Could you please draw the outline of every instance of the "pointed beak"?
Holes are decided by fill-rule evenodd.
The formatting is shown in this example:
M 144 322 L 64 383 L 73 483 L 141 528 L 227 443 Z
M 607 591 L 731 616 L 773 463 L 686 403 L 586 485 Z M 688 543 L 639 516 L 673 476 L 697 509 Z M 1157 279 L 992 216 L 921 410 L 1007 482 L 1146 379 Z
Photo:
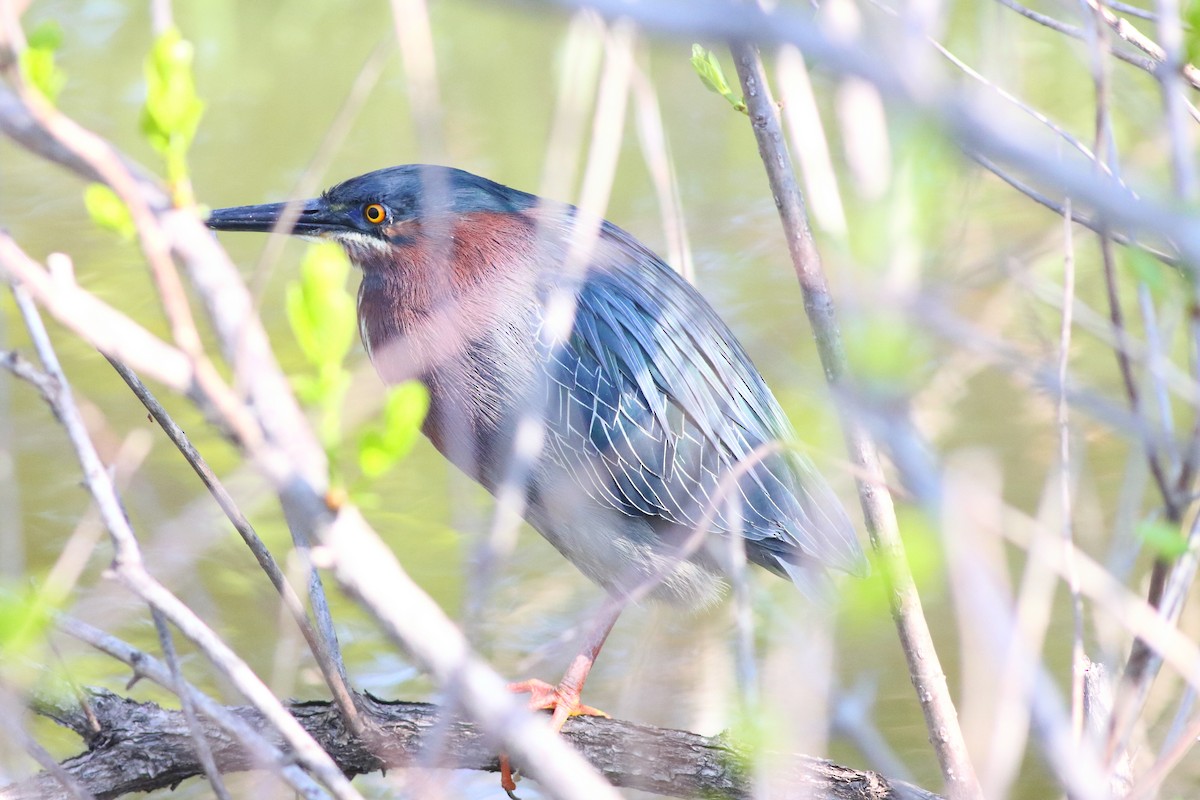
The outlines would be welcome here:
M 332 210 L 322 198 L 310 200 L 225 208 L 213 210 L 205 223 L 213 230 L 267 232 L 276 231 L 302 236 L 325 236 L 347 231 L 351 227 L 344 213 Z

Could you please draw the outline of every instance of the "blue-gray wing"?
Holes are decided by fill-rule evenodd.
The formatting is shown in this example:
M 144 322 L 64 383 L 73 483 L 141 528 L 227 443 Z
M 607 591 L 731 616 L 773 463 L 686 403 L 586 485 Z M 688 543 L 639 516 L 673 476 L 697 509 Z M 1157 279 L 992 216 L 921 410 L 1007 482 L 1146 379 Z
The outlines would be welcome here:
M 694 288 L 625 233 L 607 225 L 603 234 L 621 256 L 589 272 L 578 293 L 574 332 L 548 359 L 547 451 L 591 498 L 629 515 L 640 515 L 665 523 L 726 533 L 737 530 L 747 539 L 747 557 L 776 572 L 795 577 L 792 566 L 819 564 L 858 573 L 866 566 L 852 526 L 839 501 L 807 459 L 786 447 L 793 434 L 777 402 L 727 326 Z

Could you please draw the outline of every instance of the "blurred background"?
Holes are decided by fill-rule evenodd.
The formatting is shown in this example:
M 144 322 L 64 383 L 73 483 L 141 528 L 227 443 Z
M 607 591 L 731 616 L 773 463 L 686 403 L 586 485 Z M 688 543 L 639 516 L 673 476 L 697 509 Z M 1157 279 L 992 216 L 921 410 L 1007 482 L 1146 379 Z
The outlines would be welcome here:
M 207 106 L 188 160 L 197 202 L 212 207 L 283 200 L 379 167 L 427 160 L 450 164 L 517 188 L 576 203 L 590 151 L 603 136 L 592 101 L 614 47 L 631 40 L 634 65 L 605 215 L 686 272 L 730 324 L 787 410 L 803 443 L 861 525 L 851 471 L 748 119 L 703 85 L 690 63 L 692 41 L 658 38 L 538 4 L 443 0 L 429 6 L 432 60 L 413 49 L 424 21 L 403 16 L 423 4 L 209 1 L 174 5 L 174 22 L 194 47 L 195 87 Z M 1058 360 L 1065 257 L 1071 251 L 1078 277 L 1070 370 L 1085 399 L 1069 421 L 1076 543 L 1139 593 L 1148 561 L 1136 532 L 1157 514 L 1141 449 L 1094 410 L 1122 403 L 1095 236 L 1077 226 L 1069 252 L 1062 220 L 965 158 L 954 144 L 868 86 L 770 52 L 767 67 L 782 87 L 793 152 L 824 145 L 834 184 L 821 184 L 819 162 L 804 162 L 810 211 L 865 403 L 881 422 L 911 418 L 943 496 L 940 517 L 907 500 L 916 489 L 895 478 L 914 571 L 974 757 L 1013 765 L 1011 797 L 1039 796 L 1051 786 L 1025 719 L 1005 715 L 1005 674 L 987 618 L 947 573 L 947 550 L 967 548 L 1001 594 L 1020 592 L 1028 557 L 1001 534 L 1061 529 L 1059 445 L 1054 393 L 1035 377 Z M 73 336 L 51 329 L 103 456 L 113 464 L 150 570 L 192 606 L 284 697 L 326 697 L 323 683 L 251 559 L 195 478 L 103 359 Z M 757 660 L 767 713 L 753 723 L 775 752 L 807 752 L 937 788 L 941 782 L 878 578 L 845 582 L 845 600 L 826 636 L 814 631 L 802 596 L 764 573 L 753 580 Z M 403 463 L 355 497 L 409 572 L 452 616 L 470 613 L 475 644 L 505 677 L 557 680 L 574 650 L 570 637 L 599 603 L 602 594 L 528 527 L 486 596 L 472 598 L 465 578 L 491 521 L 491 498 L 459 475 L 423 440 Z M 102 576 L 110 555 L 63 432 L 32 389 L 0 373 L 0 583 L 13 588 L 42 580 L 67 540 L 80 530 L 99 540 L 66 610 L 152 651 L 158 646 L 144 607 Z M 942 3 L 930 33 L 995 86 L 983 85 L 930 49 L 912 63 L 1067 160 L 1080 158 L 1070 144 L 999 95 L 1001 88 L 1092 148 L 1095 108 L 1090 49 L 994 3 Z M 730 606 L 692 617 L 646 604 L 623 615 L 589 679 L 585 700 L 619 718 L 711 734 L 741 724 Z M 0 138 L 0 223 L 35 259 L 66 252 L 79 283 L 161 335 L 169 333 L 138 248 L 91 223 L 77 179 Z M 60 109 L 154 170 L 160 163 L 139 131 L 144 59 L 155 35 L 149 3 L 37 1 L 23 15 L 26 31 L 52 19 L 62 29 Z M 1110 59 L 1110 114 L 1122 172 L 1139 190 L 1166 195 L 1169 178 L 1157 83 L 1148 73 Z M 333 608 L 354 684 L 385 698 L 436 699 L 435 689 L 352 603 L 332 592 Z M 231 234 L 221 239 L 257 294 L 262 315 L 285 370 L 305 368 L 287 325 L 283 299 L 307 245 Z M 291 543 L 270 490 L 185 400 L 162 393 L 164 401 L 232 490 L 277 556 Z M 1119 281 L 1130 310 L 1145 291 L 1166 358 L 1186 370 L 1185 294 L 1175 276 L 1118 251 Z M 1061 589 L 1027 634 L 1059 692 L 1069 692 L 1071 610 Z M 58 637 L 43 663 L 79 684 L 124 691 L 128 670 Z M 906 47 L 885 7 L 839 0 L 819 12 L 885 51 Z M 378 412 L 384 390 L 357 346 L 345 423 L 352 428 Z M 1118 666 L 1129 638 L 1100 616 L 1088 615 L 1085 641 L 1091 658 Z M 1164 674 L 1145 719 L 1150 732 L 1168 727 L 1181 687 Z M 29 351 L 26 335 L 8 293 L 0 297 L 0 347 Z M 448 775 L 447 796 L 495 797 L 494 775 Z M 16 778 L 32 767 L 0 733 L 0 778 Z M 35 734 L 61 758 L 76 751 L 79 741 L 40 721 Z M 200 659 L 184 657 L 188 677 L 233 702 Z M 1184 797 L 1200 788 L 1200 768 L 1177 770 L 1169 788 Z M 405 777 L 360 777 L 363 792 L 389 796 Z M 1044 3 L 1049 13 L 1083 26 L 1076 3 Z M 564 106 L 578 114 L 577 132 L 553 133 Z M 170 696 L 142 682 L 132 696 L 170 703 Z M 206 797 L 206 783 L 189 780 L 173 796 Z M 818 118 L 796 117 L 809 84 Z M 734 83 L 733 63 L 722 45 L 708 41 Z M 1142 318 L 1131 311 L 1133 336 L 1142 337 Z M 997 738 L 1015 751 L 997 755 Z

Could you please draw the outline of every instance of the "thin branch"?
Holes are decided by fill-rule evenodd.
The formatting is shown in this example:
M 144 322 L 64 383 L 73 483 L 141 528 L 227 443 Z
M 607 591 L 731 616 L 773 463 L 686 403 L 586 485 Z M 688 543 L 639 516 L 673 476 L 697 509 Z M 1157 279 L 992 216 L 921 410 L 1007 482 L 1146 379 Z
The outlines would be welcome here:
M 1007 171 L 982 155 L 971 154 L 972 159 L 988 170 L 1011 187 L 1060 216 L 1069 215 L 1072 221 L 1094 232 L 1099 233 L 1106 229 L 1104 223 L 1093 217 L 1084 215 L 1077 211 L 1070 202 L 1058 202 L 1017 178 Z M 1147 246 L 1121 233 L 1109 232 L 1110 239 L 1123 246 L 1139 248 L 1163 263 L 1172 266 L 1179 267 L 1179 255 Z
M 1030 106 L 1015 95 L 992 81 L 958 57 L 937 40 L 927 36 L 924 40 L 939 52 L 946 60 L 972 79 L 991 90 L 995 94 L 1047 128 L 1106 174 L 1113 175 L 1106 164 L 1096 158 L 1095 152 L 1045 114 Z M 1060 216 L 1069 213 L 1072 220 L 1099 233 L 1104 229 L 1098 222 L 1075 212 L 1070 208 L 1070 202 L 1059 204 L 1012 176 L 989 159 L 976 154 L 970 154 L 976 162 L 1025 195 L 1056 212 Z M 878 0 L 874 0 L 874 6 L 896 19 L 900 13 Z M 1162 252 L 1146 249 L 1163 263 L 1174 264 L 1175 257 Z M 1093 64 L 1093 72 L 1107 80 L 1106 64 L 1102 62 Z M 1114 240 L 1125 246 L 1140 246 L 1121 234 L 1114 234 Z M 1111 53 L 1111 48 L 1105 47 L 1103 51 Z M 1089 42 L 1096 37 L 1088 36 Z M 1079 35 L 1082 39 L 1084 35 L 1080 30 Z
M 192 699 L 182 686 L 183 680 L 177 653 L 168 623 L 163 614 L 152 607 L 151 613 L 162 651 L 169 668 L 173 684 L 172 689 L 180 699 L 182 712 L 195 754 L 205 776 L 218 800 L 233 800 L 223 781 L 213 756 L 212 750 L 200 726 Z M 89 702 L 89 726 L 95 721 L 94 710 Z
M 953 798 L 979 798 L 980 790 L 944 676 L 908 565 L 890 494 L 886 488 L 878 453 L 863 421 L 842 407 L 842 422 L 852 464 L 866 477 L 858 480 L 860 501 L 873 546 L 880 557 L 891 608 L 912 679 L 949 794 Z M 805 309 L 814 333 L 826 376 L 835 393 L 847 384 L 847 359 L 838 329 L 834 305 L 810 229 L 795 174 L 785 148 L 777 114 L 756 47 L 740 41 L 731 46 L 760 153 L 780 215 L 792 260 L 803 292 Z
M 123 641 L 92 626 L 71 617 L 59 616 L 54 619 L 57 627 L 68 635 L 95 648 L 129 666 L 134 671 L 134 680 L 145 678 L 171 691 L 181 689 L 186 692 L 206 720 L 214 722 L 227 734 L 237 740 L 250 762 L 260 769 L 267 768 L 276 770 L 286 782 L 306 800 L 322 800 L 329 796 L 313 779 L 277 746 L 274 739 L 269 740 L 260 732 L 255 730 L 240 716 L 229 711 L 208 695 L 185 681 L 176 683 L 167 667 L 152 656 L 131 646 Z M 97 721 L 90 723 L 82 734 L 87 741 L 99 734 L 102 729 Z M 86 694 L 79 697 L 85 715 L 95 716 L 90 703 L 86 703 Z
M 403 68 L 404 76 L 410 99 L 410 111 L 416 123 L 417 138 L 421 154 L 428 161 L 436 163 L 444 159 L 444 132 L 443 113 L 438 82 L 434 38 L 426 0 L 391 0 L 392 15 Z
M 278 593 L 285 607 L 294 620 L 312 652 L 336 703 L 346 716 L 350 728 L 359 736 L 363 733 L 347 682 L 344 664 L 329 651 L 324 640 L 314 630 L 301 601 L 266 547 L 229 493 L 187 436 L 133 371 L 117 360 L 109 358 L 110 363 L 168 436 L 196 473 L 252 553 Z
M 1187 274 L 1194 274 L 1200 261 L 1200 226 L 1195 226 L 1195 215 L 1170 203 L 1140 196 L 1108 176 L 1097 175 L 1091 165 L 1066 162 L 1038 141 L 1032 141 L 1005 124 L 987 105 L 969 102 L 941 79 L 922 74 L 920 80 L 882 49 L 841 36 L 832 36 L 806 14 L 789 5 L 778 5 L 770 13 L 751 3 L 733 3 L 716 0 L 660 0 L 654 3 L 639 3 L 632 0 L 544 0 L 549 4 L 573 9 L 585 5 L 606 16 L 628 18 L 667 36 L 753 41 L 766 45 L 793 44 L 817 63 L 838 74 L 860 77 L 872 84 L 898 108 L 914 112 L 946 134 L 969 157 L 981 156 L 1006 169 L 1016 168 L 1073 199 L 1074 205 L 1102 219 L 1116 232 L 1171 245 L 1180 252 L 1179 267 Z
M 1184 758 L 1200 739 L 1200 715 L 1192 720 L 1148 770 L 1139 777 L 1138 781 L 1129 792 L 1126 800 L 1148 800 L 1157 796 L 1162 783 L 1170 773 Z
M 1141 597 L 1126 587 L 1107 569 L 1073 544 L 1069 549 L 1059 548 L 1045 550 L 1047 565 L 1060 575 L 1065 577 L 1067 555 L 1074 559 L 1082 592 L 1098 610 L 1106 613 L 1113 622 L 1132 634 L 1145 640 L 1157 655 L 1158 660 L 1171 666 L 1184 682 L 1200 690 L 1200 647 Z M 1000 536 L 1027 550 L 1031 548 L 1031 537 L 1025 528 L 1036 527 L 1037 523 L 1031 521 L 1019 511 L 1007 509 L 1015 524 L 1000 526 Z M 1200 545 L 1200 519 L 1193 527 L 1190 540 L 1195 545 Z M 1196 565 L 1196 557 L 1192 557 L 1192 565 Z
M 298 759 L 307 766 L 340 798 L 361 798 L 327 756 L 287 712 L 257 675 L 188 607 L 145 571 L 137 542 L 107 473 L 92 443 L 34 302 L 21 286 L 13 286 L 13 293 L 45 371 L 53 381 L 54 391 L 43 395 L 66 431 L 82 468 L 85 483 L 95 500 L 112 540 L 114 549 L 113 572 L 127 588 L 149 605 L 165 614 L 179 630 L 199 647 L 209 659 L 273 724 L 295 752 Z
M 1163 501 L 1166 517 L 1170 521 L 1177 524 L 1182 516 L 1177 497 L 1167 477 L 1157 445 L 1158 437 L 1149 432 L 1149 424 L 1142 410 L 1140 393 L 1134 373 L 1126 339 L 1128 335 L 1118 289 L 1114 254 L 1110 240 L 1103 236 L 1100 241 L 1104 275 L 1111 322 L 1118 343 L 1114 349 L 1124 389 L 1130 409 L 1139 426 L 1147 429 L 1146 435 L 1139 437 L 1144 445 L 1148 464 Z M 1157 605 L 1162 579 L 1160 575 L 1157 588 L 1152 590 L 1150 596 L 1151 604 Z
M 1112 49 L 1112 55 L 1116 58 L 1154 75 L 1164 60 L 1162 49 L 1128 22 L 1116 17 L 1109 12 L 1105 20 L 1123 39 L 1147 54 L 1150 58 L 1142 58 L 1122 50 Z M 1074 39 L 1085 40 L 1088 36 L 1083 30 L 1031 9 L 1013 0 L 998 0 L 996 1 L 1029 20 Z M 1200 71 L 1189 65 L 1185 76 L 1194 88 L 1200 89 Z M 1089 5 L 1093 5 L 1094 0 L 1088 0 Z
M 997 84 L 953 53 L 939 41 L 926 35 L 923 40 L 964 74 L 1042 125 L 1091 162 L 1097 162 L 1094 151 L 1047 115 L 1031 106 L 1012 92 Z M 900 12 L 886 5 L 880 0 L 873 0 L 873 5 L 894 19 L 901 20 Z
M 13 725 L 12 731 L 25 750 L 44 770 L 41 776 L 47 787 L 64 800 L 95 800 L 94 795 L 85 788 L 66 767 L 56 761 L 54 757 L 31 736 L 24 725 Z M 5 700 L 15 700 L 14 696 Z M 81 713 L 85 708 L 81 707 Z
M 1200 402 L 1193 405 L 1193 423 L 1187 444 L 1183 449 L 1179 471 L 1175 483 L 1175 490 L 1180 497 L 1191 497 L 1193 484 L 1200 466 Z M 1200 385 L 1200 300 L 1193 297 L 1187 308 L 1187 323 L 1190 334 L 1188 338 L 1189 356 L 1189 367 L 1194 380 Z
M 1058 374 L 1059 388 L 1056 399 L 1056 415 L 1059 432 L 1059 481 L 1062 522 L 1061 534 L 1068 552 L 1074 540 L 1071 444 L 1071 431 L 1067 393 L 1075 290 L 1075 254 L 1068 200 L 1068 211 L 1064 216 L 1064 267 Z M 1084 682 L 1087 659 L 1084 648 L 1084 613 L 1078 578 L 1073 561 L 1069 557 L 1066 561 L 1067 583 L 1071 602 L 1073 623 L 1071 655 L 1072 671 L 1071 694 L 1071 716 L 1073 737 L 1077 746 L 1083 739 Z
M 1196 194 L 1196 177 L 1189 126 L 1185 117 L 1183 79 L 1188 80 L 1194 87 L 1200 73 L 1184 60 L 1184 37 L 1180 16 L 1181 9 L 1178 0 L 1157 0 L 1158 11 L 1157 30 L 1163 44 L 1154 57 L 1164 65 L 1155 73 L 1160 83 L 1165 125 L 1169 136 L 1173 186 L 1177 197 L 1186 203 L 1192 201 Z M 1111 18 L 1111 12 L 1101 8 L 1098 12 Z M 1094 5 L 1098 0 L 1087 0 Z
M 1125 750 L 1132 727 L 1141 714 L 1149 695 L 1151 687 L 1166 657 L 1162 647 L 1146 639 L 1138 631 L 1134 646 L 1139 646 L 1141 653 L 1138 672 L 1132 676 L 1129 671 L 1135 655 L 1131 653 L 1115 704 L 1109 728 L 1108 752 L 1111 758 Z M 1187 549 L 1176 561 L 1165 581 L 1160 602 L 1156 608 L 1159 617 L 1154 621 L 1173 630 L 1182 612 L 1190 589 L 1200 565 L 1200 516 L 1193 516 L 1185 544 Z M 1200 688 L 1200 664 L 1191 672 L 1183 672 L 1182 677 L 1190 683 L 1193 689 Z
M 1125 15 L 1150 21 L 1154 21 L 1157 17 L 1153 11 L 1115 0 L 1106 3 L 1106 5 L 1116 11 Z
M 1168 71 L 1179 72 L 1195 88 L 1200 88 L 1200 70 L 1189 63 L 1183 62 L 1178 58 L 1178 47 L 1181 37 L 1175 36 L 1165 30 L 1164 26 L 1173 26 L 1178 33 L 1178 13 L 1165 13 L 1161 8 L 1157 16 L 1159 34 L 1165 45 L 1159 45 L 1126 20 L 1113 13 L 1108 4 L 1095 0 L 1085 0 L 1088 6 L 1122 39 L 1148 55 L 1157 62 L 1165 65 Z M 1158 69 L 1155 73 L 1162 74 Z
M 63 271 L 51 272 L 30 258 L 6 232 L 0 229 L 0 281 L 21 284 L 58 320 L 100 351 L 127 362 L 177 392 L 193 396 L 194 380 L 191 365 L 183 353 L 75 283 L 72 275 Z

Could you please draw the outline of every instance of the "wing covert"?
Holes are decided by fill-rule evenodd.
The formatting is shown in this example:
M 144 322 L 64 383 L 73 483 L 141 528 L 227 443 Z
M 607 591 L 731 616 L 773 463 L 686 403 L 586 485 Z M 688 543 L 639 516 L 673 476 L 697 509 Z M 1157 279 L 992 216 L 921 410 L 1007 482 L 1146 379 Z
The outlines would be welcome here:
M 784 446 L 792 437 L 791 428 L 765 383 L 722 320 L 693 287 L 615 226 L 604 232 L 617 254 L 589 272 L 578 293 L 573 335 L 547 359 L 547 454 L 572 473 L 578 485 L 593 499 L 629 515 L 641 515 L 675 525 L 698 526 L 708 517 L 710 530 L 726 533 L 737 528 L 757 550 L 750 557 L 783 574 L 775 559 L 793 564 L 809 558 L 846 571 L 860 572 L 865 564 L 854 531 L 837 498 L 806 458 Z M 735 466 L 747 459 L 756 460 L 736 482 L 741 520 L 731 517 L 727 501 L 710 508 Z

